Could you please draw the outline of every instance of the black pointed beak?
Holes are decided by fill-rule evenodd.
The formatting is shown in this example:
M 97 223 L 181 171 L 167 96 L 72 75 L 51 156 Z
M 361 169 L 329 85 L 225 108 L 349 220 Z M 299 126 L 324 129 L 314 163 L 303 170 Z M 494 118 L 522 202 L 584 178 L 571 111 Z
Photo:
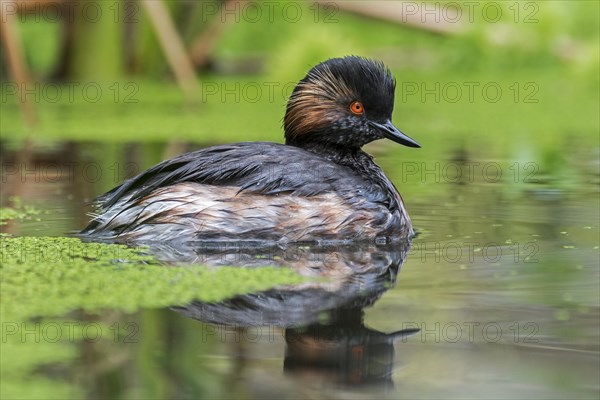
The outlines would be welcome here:
M 371 124 L 382 133 L 383 136 L 397 143 L 404 145 L 408 147 L 420 148 L 421 146 L 414 140 L 397 129 L 389 119 L 384 122 L 385 123 L 381 123 L 370 121 Z

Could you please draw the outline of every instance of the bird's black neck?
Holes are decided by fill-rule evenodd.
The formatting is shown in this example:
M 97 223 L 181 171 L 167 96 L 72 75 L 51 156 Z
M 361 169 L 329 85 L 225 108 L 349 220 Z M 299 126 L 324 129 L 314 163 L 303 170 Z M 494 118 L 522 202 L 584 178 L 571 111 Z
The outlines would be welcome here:
M 388 198 L 388 207 L 391 209 L 397 209 L 401 203 L 399 195 L 395 187 L 385 175 L 379 166 L 373 161 L 373 157 L 359 148 L 349 148 L 348 146 L 338 147 L 332 144 L 314 143 L 304 143 L 295 146 L 311 152 L 337 164 L 350 169 L 356 174 L 372 185 L 371 188 L 377 188 L 385 193 Z
M 335 163 L 353 169 L 360 166 L 367 167 L 373 164 L 372 157 L 357 147 L 355 148 L 351 148 L 334 144 L 317 142 L 307 142 L 309 143 L 295 144 L 291 144 L 308 151 Z

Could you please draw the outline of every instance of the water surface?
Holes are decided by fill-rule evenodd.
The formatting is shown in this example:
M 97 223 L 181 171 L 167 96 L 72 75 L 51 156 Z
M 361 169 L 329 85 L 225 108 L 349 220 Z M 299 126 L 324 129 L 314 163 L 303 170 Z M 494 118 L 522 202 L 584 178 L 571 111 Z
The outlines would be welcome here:
M 19 365 L 2 365 L 12 394 L 44 393 L 44 397 L 201 398 L 449 398 L 598 398 L 600 369 L 598 221 L 598 149 L 574 142 L 567 157 L 558 143 L 546 150 L 548 157 L 526 148 L 513 149 L 482 140 L 475 144 L 410 151 L 382 141 L 368 147 L 402 194 L 418 234 L 409 248 L 350 247 L 270 249 L 263 250 L 226 246 L 214 250 L 198 249 L 173 255 L 162 249 L 156 252 L 165 259 L 224 265 L 279 265 L 317 276 L 325 269 L 331 279 L 289 285 L 259 293 L 240 295 L 221 303 L 201 302 L 170 308 L 145 308 L 127 312 L 118 307 L 91 314 L 76 309 L 64 316 L 3 323 L 3 351 L 17 351 L 24 364 L 36 366 L 25 376 L 35 378 L 30 388 L 20 387 Z M 34 205 L 42 214 L 2 226 L 3 232 L 19 236 L 64 236 L 86 225 L 90 199 L 167 156 L 164 144 L 61 143 L 35 149 L 23 169 L 15 152 L 3 151 L 3 179 L 24 204 Z M 63 322 L 80 322 L 82 329 L 99 324 L 108 327 L 98 339 L 89 332 L 67 337 Z M 49 322 L 61 325 L 60 357 L 51 342 Z M 22 335 L 21 328 L 41 322 L 36 334 Z M 204 146 L 188 143 L 171 150 L 176 153 Z M 17 323 L 18 333 L 7 332 L 8 324 Z

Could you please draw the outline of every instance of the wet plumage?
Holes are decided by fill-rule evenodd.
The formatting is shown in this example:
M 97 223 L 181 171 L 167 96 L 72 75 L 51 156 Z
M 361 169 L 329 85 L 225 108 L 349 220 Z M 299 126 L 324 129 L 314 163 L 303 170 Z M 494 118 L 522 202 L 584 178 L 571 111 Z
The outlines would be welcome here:
M 279 242 L 326 241 L 349 241 L 406 238 L 413 234 L 410 221 L 397 191 L 381 170 L 361 148 L 366 143 L 386 137 L 403 144 L 414 147 L 419 146 L 391 125 L 395 81 L 383 64 L 357 57 L 327 60 L 313 68 L 292 93 L 284 120 L 286 144 L 255 142 L 216 146 L 189 153 L 164 161 L 120 185 L 98 199 L 98 213 L 83 232 L 86 236 L 123 241 L 266 240 Z M 356 113 L 358 103 L 363 113 Z

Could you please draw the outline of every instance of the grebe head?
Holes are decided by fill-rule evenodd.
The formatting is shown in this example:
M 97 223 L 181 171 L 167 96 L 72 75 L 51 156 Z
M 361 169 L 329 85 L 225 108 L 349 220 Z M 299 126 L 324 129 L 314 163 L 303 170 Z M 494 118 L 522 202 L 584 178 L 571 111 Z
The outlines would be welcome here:
M 330 59 L 313 67 L 295 88 L 288 102 L 284 122 L 286 144 L 304 147 L 323 146 L 356 149 L 374 140 L 386 138 L 410 147 L 421 147 L 418 143 L 401 132 L 392 124 L 391 119 L 394 103 L 395 80 L 383 63 L 355 56 Z

